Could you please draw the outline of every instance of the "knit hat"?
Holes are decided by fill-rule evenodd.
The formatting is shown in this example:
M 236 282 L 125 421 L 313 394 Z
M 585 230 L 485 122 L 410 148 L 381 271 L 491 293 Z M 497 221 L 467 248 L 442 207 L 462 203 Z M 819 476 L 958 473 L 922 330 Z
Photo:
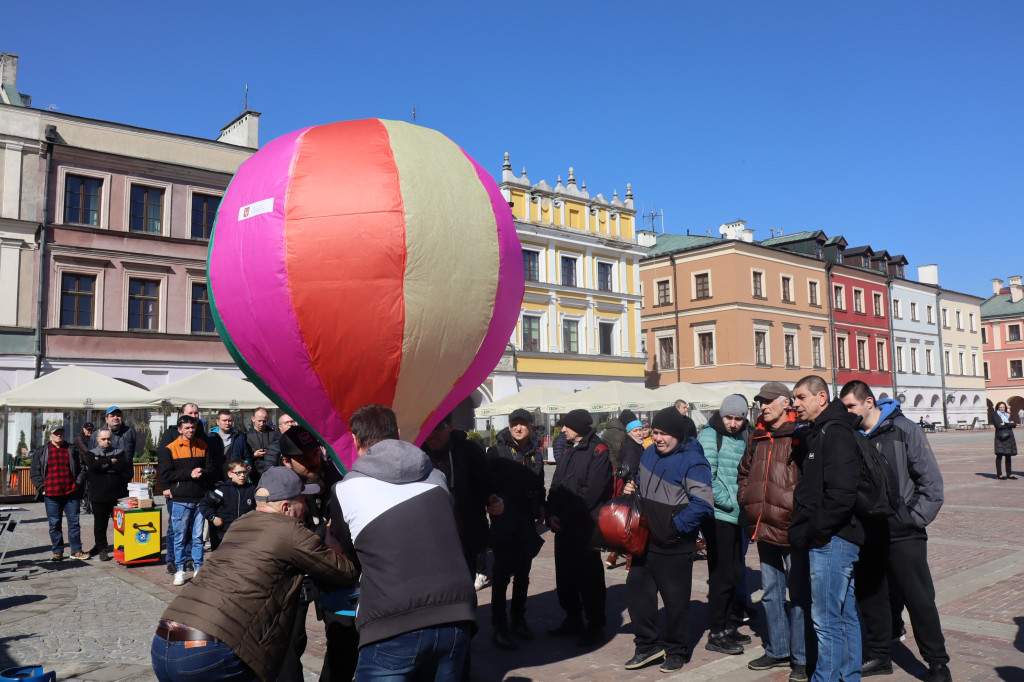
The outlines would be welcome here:
M 721 417 L 730 416 L 739 416 L 744 418 L 748 418 L 749 406 L 745 397 L 739 394 L 731 394 L 724 399 L 718 413 Z
M 532 426 L 534 422 L 532 414 L 528 411 L 522 408 L 519 408 L 512 412 L 509 417 L 509 421 L 510 423 L 518 419 L 524 421 Z
M 662 409 L 655 415 L 652 424 L 653 429 L 662 431 L 681 441 L 685 441 L 689 437 L 696 437 L 697 433 L 696 427 L 693 421 L 688 417 L 683 415 L 673 406 Z
M 584 409 L 577 409 L 571 411 L 563 417 L 563 424 L 577 434 L 584 435 L 590 430 L 593 422 L 590 412 Z
M 637 420 L 636 415 L 632 411 L 628 409 L 624 409 L 618 417 L 618 421 L 625 425 Z

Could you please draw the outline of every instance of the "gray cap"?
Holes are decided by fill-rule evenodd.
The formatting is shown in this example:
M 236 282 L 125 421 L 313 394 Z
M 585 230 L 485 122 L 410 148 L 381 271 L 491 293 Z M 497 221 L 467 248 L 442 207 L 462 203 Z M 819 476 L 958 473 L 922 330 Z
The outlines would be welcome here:
M 780 382 L 768 382 L 763 385 L 754 400 L 758 402 L 762 401 L 769 402 L 774 400 L 781 396 L 785 396 L 788 399 L 792 400 L 790 391 L 784 383 Z
M 267 469 L 261 476 L 258 483 L 258 489 L 267 489 L 267 496 L 257 495 L 255 499 L 260 502 L 287 500 L 303 495 L 315 494 L 320 491 L 320 486 L 316 484 L 303 485 L 302 479 L 290 468 L 283 466 L 278 466 Z

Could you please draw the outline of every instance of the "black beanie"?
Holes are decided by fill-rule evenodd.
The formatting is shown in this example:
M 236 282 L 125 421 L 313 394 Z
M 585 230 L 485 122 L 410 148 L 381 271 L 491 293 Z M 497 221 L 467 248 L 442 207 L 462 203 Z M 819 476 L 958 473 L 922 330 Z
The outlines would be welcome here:
M 571 411 L 563 417 L 562 421 L 564 425 L 579 435 L 585 435 L 591 428 L 593 421 L 592 417 L 589 411 L 582 409 L 577 409 Z
M 696 437 L 697 433 L 695 424 L 689 417 L 682 415 L 674 406 L 665 408 L 657 413 L 652 422 L 652 429 L 660 430 L 676 438 L 681 442 L 686 441 L 688 437 Z
M 619 415 L 618 419 L 624 426 L 636 420 L 636 415 L 632 411 L 628 409 L 624 409 Z
M 519 408 L 512 412 L 509 417 L 509 423 L 518 419 L 524 421 L 532 426 L 534 422 L 532 414 L 528 411 L 522 408 Z

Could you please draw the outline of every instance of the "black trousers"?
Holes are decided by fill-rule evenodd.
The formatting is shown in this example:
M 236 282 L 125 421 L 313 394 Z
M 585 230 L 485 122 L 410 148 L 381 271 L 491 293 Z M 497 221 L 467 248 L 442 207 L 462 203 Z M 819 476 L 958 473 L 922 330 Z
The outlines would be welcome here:
M 1003 467 L 1002 465 L 1004 459 L 1005 461 L 1005 470 L 1007 476 L 1011 475 L 1011 455 L 996 455 L 996 470 L 997 476 L 1003 475 Z
M 507 590 L 510 580 L 513 584 L 510 614 L 512 621 L 524 620 L 529 583 L 529 575 L 532 564 L 532 557 L 526 548 L 515 546 L 494 546 L 493 551 L 493 571 L 491 600 L 492 624 L 506 624 L 506 600 Z
M 599 550 L 590 548 L 585 541 L 572 537 L 567 537 L 560 533 L 556 533 L 554 547 L 556 591 L 560 605 L 570 619 L 581 620 L 585 612 L 589 627 L 603 627 L 605 623 L 605 610 L 606 602 L 604 569 Z
M 107 531 L 108 525 L 112 517 L 112 512 L 118 501 L 114 500 L 112 501 L 93 501 L 92 506 L 94 518 L 94 547 L 97 551 L 108 548 L 107 535 Z
M 282 664 L 277 676 L 277 682 L 302 682 L 304 678 L 303 667 L 301 661 L 301 657 L 305 651 L 307 643 L 306 622 L 312 591 L 310 578 L 306 577 L 304 581 L 292 630 L 289 643 L 284 652 L 282 659 Z
M 320 677 L 320 682 L 351 682 L 355 674 L 359 651 L 358 644 L 358 634 L 353 623 L 348 623 L 332 620 L 328 616 L 325 620 L 327 646 L 323 666 Z
M 864 634 L 863 647 L 865 657 L 889 659 L 891 650 L 893 616 L 890 599 L 890 585 L 902 600 L 910 616 L 915 638 L 922 657 L 930 665 L 949 663 L 939 615 L 935 602 L 935 590 L 927 560 L 927 542 L 923 537 L 886 543 L 867 543 L 862 547 L 859 560 L 855 566 L 855 586 Z
M 709 579 L 708 606 L 709 612 L 708 618 L 710 633 L 717 634 L 725 630 L 737 592 L 743 578 L 744 561 L 742 553 L 741 530 L 739 526 L 717 519 L 701 524 L 707 544 Z
M 660 554 L 649 552 L 642 556 L 634 556 L 627 580 L 627 607 L 634 631 L 634 644 L 637 651 L 649 651 L 664 648 L 667 654 L 676 654 L 688 659 L 690 653 L 688 621 L 694 552 L 690 551 L 678 554 Z M 659 592 L 665 607 L 666 632 L 662 638 L 657 627 Z

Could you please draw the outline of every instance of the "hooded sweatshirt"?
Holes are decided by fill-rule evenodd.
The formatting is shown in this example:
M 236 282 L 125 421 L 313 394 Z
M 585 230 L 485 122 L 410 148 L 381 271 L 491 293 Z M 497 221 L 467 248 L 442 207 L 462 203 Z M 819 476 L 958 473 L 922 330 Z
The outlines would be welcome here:
M 400 440 L 385 440 L 374 445 L 353 464 L 351 470 L 334 489 L 335 504 L 331 505 L 333 531 L 345 552 L 362 569 L 360 595 L 356 613 L 360 647 L 426 627 L 475 620 L 476 593 L 463 555 L 452 507 L 452 499 L 441 472 L 433 468 L 427 455 L 417 447 Z

